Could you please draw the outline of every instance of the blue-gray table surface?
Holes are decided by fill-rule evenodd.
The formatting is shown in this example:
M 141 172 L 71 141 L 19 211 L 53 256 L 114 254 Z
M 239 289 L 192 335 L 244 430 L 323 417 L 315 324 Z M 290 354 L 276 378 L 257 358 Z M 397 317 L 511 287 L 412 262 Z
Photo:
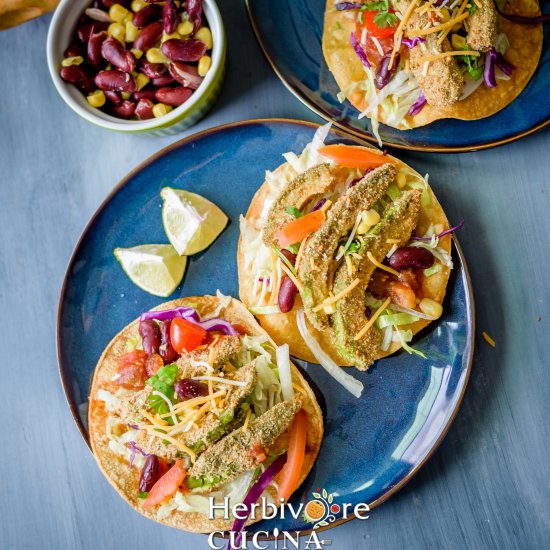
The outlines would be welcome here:
M 207 548 L 205 536 L 182 533 L 143 519 L 122 501 L 104 479 L 72 420 L 59 379 L 56 357 L 56 310 L 61 284 L 72 249 L 89 218 L 119 180 L 147 157 L 183 136 L 215 125 L 247 118 L 282 117 L 320 121 L 289 94 L 271 70 L 255 42 L 241 1 L 222 0 L 221 7 L 228 32 L 228 75 L 221 98 L 205 120 L 181 136 L 163 138 L 127 136 L 95 128 L 68 109 L 51 84 L 46 65 L 45 44 L 50 15 L 0 34 L 0 242 L 0 331 L 3 353 L 0 389 L 0 548 L 119 548 Z M 335 549 L 461 549 L 465 548 L 532 549 L 550 548 L 550 470 L 549 466 L 550 380 L 548 347 L 550 330 L 550 292 L 548 283 L 550 263 L 550 133 L 550 128 L 512 144 L 483 152 L 454 155 L 396 152 L 419 171 L 430 173 L 430 180 L 451 220 L 467 219 L 459 237 L 469 264 L 476 300 L 477 322 L 476 349 L 470 383 L 457 418 L 437 452 L 408 486 L 372 513 L 369 521 L 353 521 L 325 533 Z M 497 341 L 494 350 L 480 336 L 484 329 Z

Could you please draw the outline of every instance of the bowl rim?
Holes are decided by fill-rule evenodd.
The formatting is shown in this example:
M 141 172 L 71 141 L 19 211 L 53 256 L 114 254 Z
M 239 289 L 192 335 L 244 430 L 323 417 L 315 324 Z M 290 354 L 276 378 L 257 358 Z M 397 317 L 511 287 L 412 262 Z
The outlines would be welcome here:
M 88 105 L 84 94 L 77 90 L 82 97 L 83 101 L 78 100 L 69 92 L 72 85 L 62 80 L 59 74 L 60 60 L 57 53 L 59 29 L 62 25 L 67 23 L 67 13 L 75 4 L 75 0 L 62 0 L 55 11 L 48 30 L 46 48 L 47 62 L 50 76 L 59 94 L 67 105 L 81 117 L 94 124 L 107 129 L 131 133 L 145 132 L 171 126 L 176 123 L 186 118 L 199 108 L 203 99 L 216 84 L 219 77 L 224 69 L 226 46 L 226 37 L 222 17 L 215 0 L 203 0 L 204 14 L 213 37 L 213 45 L 211 53 L 212 65 L 200 86 L 187 101 L 162 117 L 145 120 L 127 120 L 110 115 Z M 82 9 L 77 12 L 79 17 L 89 2 L 82 2 Z M 76 17 L 70 19 L 71 28 L 76 22 Z

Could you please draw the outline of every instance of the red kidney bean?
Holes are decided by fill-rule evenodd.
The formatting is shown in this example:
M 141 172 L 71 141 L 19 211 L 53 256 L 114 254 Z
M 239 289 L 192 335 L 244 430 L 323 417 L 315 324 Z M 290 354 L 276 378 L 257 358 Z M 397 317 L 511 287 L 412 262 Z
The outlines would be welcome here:
M 163 30 L 163 26 L 161 22 L 155 22 L 148 25 L 141 30 L 134 41 L 133 48 L 138 49 L 145 52 L 147 50 L 155 46 L 161 39 Z
M 109 24 L 105 22 L 99 22 L 96 21 L 82 25 L 77 28 L 77 35 L 79 40 L 83 43 L 87 43 L 89 39 L 92 32 L 96 33 L 108 30 Z
M 186 9 L 194 25 L 194 30 L 197 31 L 200 27 L 202 23 L 202 0 L 187 0 L 186 5 Z
M 146 59 L 142 59 L 140 66 L 140 71 L 144 74 L 151 79 L 158 78 L 162 76 L 166 71 L 166 65 L 162 63 L 149 63 Z
M 393 269 L 400 270 L 411 268 L 416 268 L 425 269 L 431 267 L 434 262 L 434 256 L 430 251 L 424 248 L 412 247 L 404 247 L 395 251 L 389 259 L 388 262 Z
M 159 473 L 159 461 L 156 455 L 151 454 L 147 457 L 144 465 L 141 472 L 139 482 L 139 488 L 140 492 L 149 492 L 158 479 Z
M 166 86 L 175 82 L 175 81 L 172 76 L 168 73 L 165 74 L 157 78 L 151 79 L 151 84 L 152 84 L 157 87 L 162 87 Z
M 160 345 L 159 353 L 164 360 L 165 364 L 172 363 L 178 357 L 178 353 L 174 349 L 171 344 L 170 336 L 170 332 L 171 320 L 165 320 L 160 324 L 161 336 L 161 347 Z
M 188 88 L 197 89 L 204 79 L 198 75 L 197 67 L 179 62 L 174 62 L 169 65 L 169 71 L 174 79 Z
M 64 57 L 70 57 L 83 56 L 84 54 L 84 48 L 82 44 L 83 43 L 78 42 L 74 41 L 76 42 L 71 43 L 64 53 Z
M 180 61 L 185 62 L 198 61 L 201 57 L 205 55 L 207 49 L 205 44 L 199 40 L 191 39 L 184 40 L 176 39 L 169 39 L 162 44 L 161 48 L 164 54 L 172 61 Z
M 112 102 L 117 105 L 121 103 L 122 101 L 122 97 L 120 92 L 116 91 L 109 90 L 105 90 L 104 93 L 108 100 Z
M 296 294 L 298 290 L 296 286 L 292 280 L 288 275 L 284 275 L 279 289 L 278 298 L 278 303 L 280 311 L 284 313 L 291 311 L 294 306 Z
M 293 267 L 295 265 L 296 259 L 297 258 L 296 254 L 295 254 L 290 251 L 286 249 L 282 249 L 281 252 L 290 263 Z
M 144 7 L 138 11 L 133 15 L 132 22 L 136 27 L 142 28 L 151 23 L 160 19 L 163 12 L 163 8 L 158 4 L 151 4 Z
M 130 73 L 135 70 L 136 64 L 136 59 L 133 53 L 125 49 L 119 41 L 109 36 L 102 44 L 101 49 L 101 54 L 105 60 L 125 72 Z
M 104 31 L 97 32 L 99 33 L 92 32 L 88 41 L 87 50 L 87 57 L 90 62 L 96 69 L 100 69 L 105 65 L 104 60 L 102 56 L 102 45 L 108 37 L 107 33 Z
M 62 67 L 60 71 L 60 75 L 63 80 L 72 84 L 85 93 L 92 93 L 96 88 L 90 75 L 79 65 L 73 65 L 68 67 Z
M 129 4 L 130 0 L 101 0 L 103 5 L 107 8 L 111 8 L 114 4 L 119 4 L 125 7 Z
M 156 89 L 153 85 L 148 85 L 141 90 L 134 92 L 132 96 L 135 100 L 139 101 L 142 99 L 148 99 L 155 100 L 156 98 Z
M 157 353 L 161 343 L 161 339 L 160 330 L 157 324 L 154 320 L 141 320 L 139 326 L 139 333 L 141 337 L 143 350 L 148 354 L 152 354 Z
M 184 103 L 192 95 L 193 91 L 191 89 L 181 86 L 176 87 L 165 87 L 159 88 L 156 92 L 156 99 L 160 102 L 171 106 L 176 107 Z
M 137 85 L 135 79 L 131 74 L 116 69 L 114 70 L 108 70 L 98 73 L 95 78 L 95 85 L 102 90 L 108 90 L 132 93 L 137 91 Z
M 182 400 L 186 400 L 202 396 L 208 395 L 208 386 L 205 384 L 192 379 L 183 379 L 176 382 L 175 387 L 175 391 Z
M 134 115 L 136 107 L 136 102 L 131 100 L 124 100 L 118 105 L 114 104 L 111 108 L 114 114 L 120 118 L 129 119 Z
M 154 117 L 153 112 L 153 108 L 155 104 L 153 100 L 148 98 L 143 98 L 138 101 L 135 112 L 139 119 L 143 120 L 150 119 Z
M 174 33 L 180 21 L 180 20 L 175 2 L 172 0 L 166 0 L 162 12 L 163 25 L 164 31 L 168 34 Z

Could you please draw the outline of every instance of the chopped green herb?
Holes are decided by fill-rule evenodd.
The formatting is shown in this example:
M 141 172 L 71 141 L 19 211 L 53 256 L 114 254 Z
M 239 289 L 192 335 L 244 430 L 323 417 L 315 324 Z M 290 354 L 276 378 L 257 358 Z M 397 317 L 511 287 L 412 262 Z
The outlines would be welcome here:
M 285 206 L 285 211 L 289 214 L 293 216 L 298 219 L 299 218 L 303 216 L 302 212 L 298 209 L 295 207 L 291 206 L 287 206 L 286 208 Z
M 355 253 L 359 251 L 361 247 L 361 243 L 356 239 L 350 243 L 349 248 L 345 251 L 345 255 L 349 255 Z
M 466 64 L 467 70 L 471 77 L 476 81 L 480 79 L 483 73 L 483 67 L 478 67 L 478 57 L 467 55 L 462 56 L 458 56 L 458 59 L 462 61 Z M 468 50 L 470 48 L 467 43 L 462 49 Z
M 172 402 L 171 396 L 174 394 L 174 385 L 178 369 L 178 364 L 174 363 L 160 368 L 155 375 L 147 379 L 146 383 L 152 387 L 153 389 L 167 397 Z M 168 405 L 164 399 L 157 395 L 150 394 L 147 399 L 150 407 L 160 415 L 169 411 Z
M 146 492 L 139 492 L 137 496 L 138 499 L 145 499 L 148 495 L 150 493 Z
M 287 246 L 286 249 L 287 250 L 297 255 L 299 251 L 300 245 L 299 243 L 295 243 L 295 244 Z
M 382 0 L 378 1 L 371 1 L 364 5 L 359 11 L 359 20 L 362 25 L 363 23 L 363 13 L 365 10 L 370 11 L 377 11 L 378 13 L 374 16 L 373 21 L 378 27 L 383 29 L 395 25 L 397 21 L 397 17 L 394 13 L 390 12 L 389 0 Z
M 473 2 L 472 3 L 467 9 L 467 10 L 470 15 L 474 13 L 477 9 L 477 5 Z

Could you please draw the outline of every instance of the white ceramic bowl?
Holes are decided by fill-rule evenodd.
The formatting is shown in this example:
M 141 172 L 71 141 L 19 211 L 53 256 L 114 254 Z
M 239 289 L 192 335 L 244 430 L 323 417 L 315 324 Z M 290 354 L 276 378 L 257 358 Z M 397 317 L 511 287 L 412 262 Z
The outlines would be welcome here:
M 213 46 L 211 67 L 200 86 L 187 101 L 163 117 L 140 121 L 117 118 L 89 105 L 84 94 L 74 86 L 62 80 L 59 74 L 64 52 L 72 38 L 78 20 L 90 1 L 62 0 L 55 12 L 49 28 L 47 40 L 47 58 L 50 75 L 60 95 L 71 109 L 88 121 L 107 129 L 131 133 L 147 132 L 158 135 L 174 134 L 190 127 L 200 120 L 212 106 L 220 93 L 225 72 L 226 40 L 223 22 L 218 8 L 214 0 L 203 0 L 204 15 L 212 33 Z

